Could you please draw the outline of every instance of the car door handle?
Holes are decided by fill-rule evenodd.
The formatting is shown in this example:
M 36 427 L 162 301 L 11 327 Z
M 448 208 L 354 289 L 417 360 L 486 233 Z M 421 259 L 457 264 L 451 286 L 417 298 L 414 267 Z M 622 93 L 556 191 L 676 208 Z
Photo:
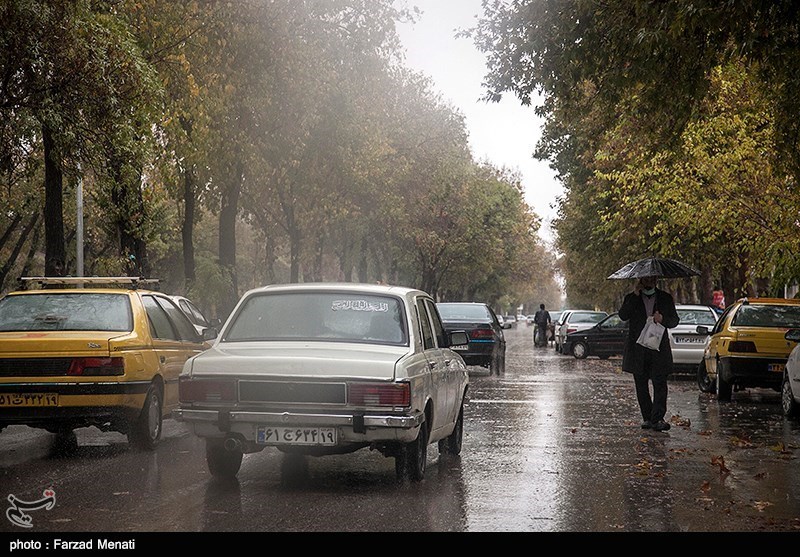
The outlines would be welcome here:
M 436 366 L 436 363 L 434 362 L 428 362 L 428 365 L 429 369 L 433 370 Z
M 162 363 L 162 364 L 166 362 L 166 358 L 164 356 L 160 356 L 159 361 L 160 359 L 160 363 Z

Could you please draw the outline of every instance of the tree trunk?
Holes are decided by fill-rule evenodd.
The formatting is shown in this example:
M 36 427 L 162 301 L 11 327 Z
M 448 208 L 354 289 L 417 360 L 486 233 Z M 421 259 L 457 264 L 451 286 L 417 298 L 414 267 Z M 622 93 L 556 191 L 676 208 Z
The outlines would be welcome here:
M 6 262 L 0 270 L 0 291 L 1 291 L 6 278 L 17 260 L 26 240 L 29 238 L 31 233 L 38 221 L 39 215 L 38 213 L 34 213 L 30 220 L 18 238 L 13 250 Z
M 42 129 L 44 150 L 45 168 L 45 198 L 44 211 L 45 233 L 45 276 L 65 276 L 66 249 L 64 239 L 63 208 L 63 179 L 60 153 L 56 147 L 52 132 L 45 124 Z
M 185 171 L 183 176 L 184 186 L 183 190 L 184 208 L 184 217 L 182 225 L 182 238 L 184 273 L 184 284 L 187 292 L 191 290 L 196 278 L 195 259 L 193 245 L 193 233 L 195 209 L 196 205 L 195 194 L 196 175 L 194 164 Z
M 226 297 L 222 302 L 221 309 L 225 316 L 229 315 L 239 298 L 238 289 L 238 283 L 236 271 L 236 226 L 238 211 L 238 200 L 241 192 L 243 164 L 239 153 L 239 159 L 236 164 L 237 171 L 229 183 L 222 195 L 219 219 L 219 260 L 223 270 L 229 278 L 230 288 Z

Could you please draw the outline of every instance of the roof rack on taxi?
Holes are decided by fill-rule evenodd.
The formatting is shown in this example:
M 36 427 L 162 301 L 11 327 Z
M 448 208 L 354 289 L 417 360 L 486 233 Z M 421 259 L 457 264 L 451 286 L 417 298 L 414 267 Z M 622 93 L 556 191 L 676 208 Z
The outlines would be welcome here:
M 111 285 L 116 286 L 129 285 L 133 290 L 145 285 L 157 285 L 160 279 L 151 279 L 140 277 L 130 277 L 126 276 L 110 277 L 45 277 L 41 276 L 39 277 L 19 277 L 20 288 L 24 291 L 37 284 L 42 287 L 47 286 L 90 286 Z

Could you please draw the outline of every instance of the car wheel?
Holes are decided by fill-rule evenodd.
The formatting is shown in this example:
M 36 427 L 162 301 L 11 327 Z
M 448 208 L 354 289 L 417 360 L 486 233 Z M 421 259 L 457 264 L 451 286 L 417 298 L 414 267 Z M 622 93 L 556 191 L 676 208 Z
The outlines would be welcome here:
M 427 455 L 428 437 L 427 424 L 423 423 L 420 428 L 417 438 L 413 441 L 402 446 L 395 458 L 395 464 L 397 479 L 402 480 L 407 476 L 410 480 L 416 482 L 421 481 L 424 477 L 427 461 Z
M 461 451 L 463 442 L 463 411 L 464 407 L 462 402 L 453 432 L 447 437 L 439 441 L 438 446 L 440 454 L 459 455 Z
M 716 377 L 716 386 L 717 400 L 727 402 L 731 400 L 732 394 L 732 384 L 726 381 L 722 377 L 722 373 L 718 369 Z
M 128 433 L 129 442 L 136 447 L 147 450 L 153 450 L 157 445 L 161 438 L 163 417 L 162 412 L 162 401 L 161 392 L 157 385 L 151 385 L 147 393 L 144 405 L 138 418 Z
M 208 440 L 206 443 L 206 458 L 208 467 L 211 474 L 216 477 L 229 478 L 236 476 L 240 468 L 243 457 L 242 451 L 238 450 L 229 450 L 224 447 L 223 443 L 217 440 Z
M 587 345 L 583 342 L 578 341 L 574 344 L 572 348 L 572 353 L 575 358 L 580 359 L 585 359 L 588 355 L 588 349 Z
M 800 414 L 800 406 L 795 399 L 794 395 L 788 375 L 785 375 L 782 385 L 781 392 L 781 402 L 783 413 L 786 417 L 798 417 Z
M 707 372 L 705 361 L 701 361 L 698 365 L 697 372 L 697 378 L 698 386 L 701 392 L 706 393 L 712 393 L 712 394 L 716 392 L 716 385 L 715 381 L 712 381 Z
M 78 445 L 77 437 L 73 429 L 66 428 L 56 431 L 51 448 L 51 454 L 58 457 L 72 455 L 77 451 Z

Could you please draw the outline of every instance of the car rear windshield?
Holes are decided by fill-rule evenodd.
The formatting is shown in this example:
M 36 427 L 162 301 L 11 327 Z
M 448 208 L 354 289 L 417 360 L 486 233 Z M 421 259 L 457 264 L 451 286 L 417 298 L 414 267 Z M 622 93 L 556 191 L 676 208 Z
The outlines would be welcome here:
M 59 293 L 57 294 L 32 294 L 7 296 L 0 301 L 0 331 L 132 331 L 132 315 L 128 296 L 123 294 L 77 293 Z
M 679 318 L 679 323 L 685 325 L 708 325 L 712 326 L 716 324 L 717 318 L 712 309 L 684 309 L 678 308 L 677 311 Z
M 477 304 L 438 303 L 437 306 L 440 316 L 444 321 L 453 320 L 477 320 L 482 321 L 491 320 L 491 315 L 487 307 L 483 305 Z
M 245 299 L 235 315 L 221 342 L 284 340 L 315 340 L 403 345 L 408 345 L 405 315 L 401 301 L 396 297 L 347 292 L 327 292 L 275 293 L 254 294 Z
M 737 311 L 732 323 L 732 326 L 761 327 L 800 328 L 800 306 L 786 305 L 741 305 Z
M 597 323 L 603 320 L 608 315 L 605 313 L 585 313 L 573 312 L 569 318 L 569 323 Z

